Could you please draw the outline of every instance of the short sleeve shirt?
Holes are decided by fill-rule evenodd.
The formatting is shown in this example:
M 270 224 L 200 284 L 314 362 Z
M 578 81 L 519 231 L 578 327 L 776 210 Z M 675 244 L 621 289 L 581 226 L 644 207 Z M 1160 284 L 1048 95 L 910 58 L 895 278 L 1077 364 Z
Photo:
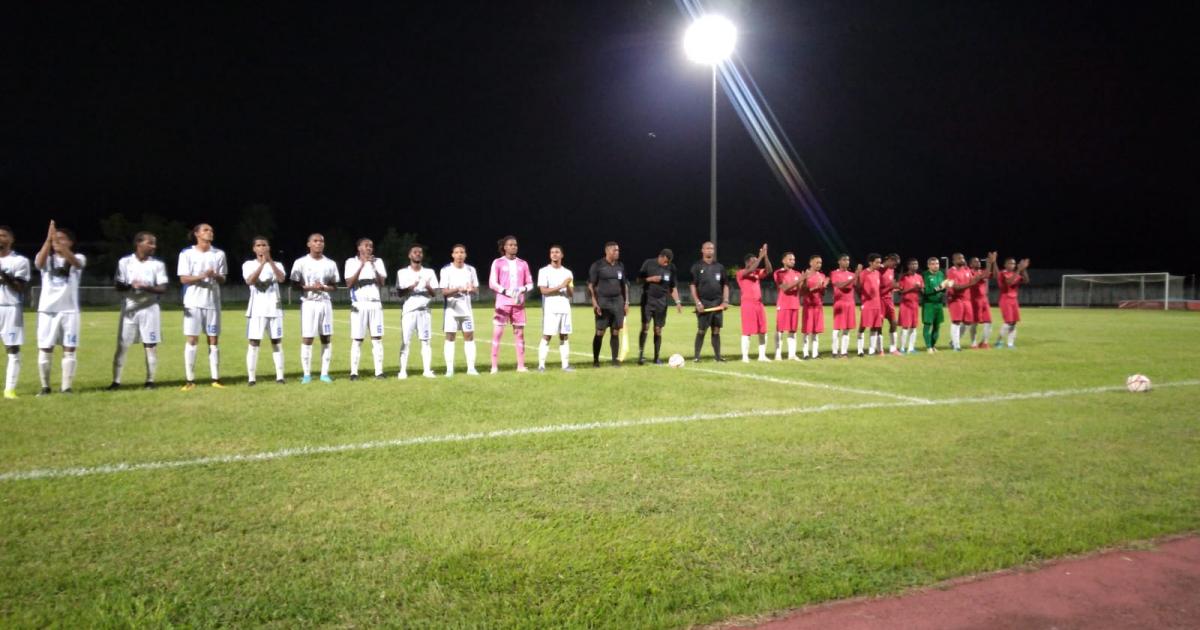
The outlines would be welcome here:
M 15 252 L 10 252 L 9 254 L 0 258 L 0 270 L 18 280 L 28 283 L 31 277 L 31 268 L 29 259 Z M 0 306 L 17 306 L 23 304 L 23 295 L 7 284 L 0 284 Z
M 620 260 L 610 265 L 604 258 L 593 263 L 589 270 L 589 282 L 594 288 L 598 303 L 621 305 L 624 303 L 624 288 L 626 281 L 623 264 Z
M 304 285 L 321 284 L 333 286 L 340 282 L 340 277 L 337 265 L 332 259 L 324 256 L 318 259 L 308 254 L 296 260 L 291 271 L 291 280 Z M 302 301 L 332 301 L 329 292 L 312 290 L 303 292 Z
M 565 281 L 569 279 L 573 280 L 573 274 L 570 269 L 563 267 L 556 268 L 548 265 L 539 270 L 537 284 L 538 288 L 550 288 L 559 286 Z M 565 288 L 554 294 L 542 294 L 544 312 L 548 314 L 569 314 L 571 307 L 569 293 L 570 289 Z
M 75 312 L 79 310 L 78 297 L 83 268 L 86 264 L 86 256 L 76 253 L 75 257 L 79 262 L 79 266 L 72 266 L 59 254 L 49 254 L 41 270 L 42 284 L 38 308 L 39 312 L 55 313 L 62 312 Z
M 263 317 L 268 318 L 280 316 L 280 301 L 279 282 L 272 268 L 272 263 L 264 264 L 255 282 L 249 285 L 249 298 L 246 313 L 247 317 Z M 242 270 L 244 280 L 248 280 L 261 265 L 257 259 L 244 262 Z M 284 266 L 276 260 L 273 264 L 282 270 Z
M 665 306 L 672 290 L 677 286 L 677 273 L 674 264 L 670 262 L 665 266 L 659 264 L 657 258 L 645 260 L 639 271 L 638 277 L 644 281 L 647 277 L 660 276 L 663 281 L 656 283 L 644 282 L 644 286 L 641 301 L 643 305 Z
M 165 286 L 168 282 L 165 264 L 156 258 L 149 257 L 145 260 L 139 260 L 136 255 L 130 254 L 118 260 L 117 270 L 114 280 L 120 284 L 130 285 L 136 282 L 140 284 L 156 286 Z M 137 288 L 126 291 L 124 301 L 124 308 L 127 312 L 141 309 L 149 306 L 158 303 L 160 294 Z
M 206 251 L 202 251 L 193 246 L 182 251 L 177 262 L 177 276 L 199 276 L 211 269 L 224 278 L 228 273 L 227 262 L 224 252 L 212 246 Z M 190 308 L 219 309 L 221 304 L 220 285 L 215 279 L 210 278 L 196 283 L 186 285 L 184 289 L 183 306 Z
M 708 307 L 720 305 L 723 299 L 723 289 L 727 286 L 728 280 L 723 265 L 718 262 L 706 263 L 702 260 L 696 262 L 691 268 L 691 276 L 702 305 Z

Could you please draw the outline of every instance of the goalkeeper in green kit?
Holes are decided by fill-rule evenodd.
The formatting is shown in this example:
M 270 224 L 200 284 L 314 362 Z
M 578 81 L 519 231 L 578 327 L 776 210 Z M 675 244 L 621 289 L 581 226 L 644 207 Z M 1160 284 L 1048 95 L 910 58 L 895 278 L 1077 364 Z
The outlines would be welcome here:
M 940 326 L 944 320 L 944 300 L 946 275 L 940 268 L 940 260 L 936 257 L 930 257 L 927 261 L 927 270 L 923 272 L 924 287 L 921 295 L 923 334 L 925 344 L 928 352 L 932 353 L 936 352 L 936 344 L 938 339 Z

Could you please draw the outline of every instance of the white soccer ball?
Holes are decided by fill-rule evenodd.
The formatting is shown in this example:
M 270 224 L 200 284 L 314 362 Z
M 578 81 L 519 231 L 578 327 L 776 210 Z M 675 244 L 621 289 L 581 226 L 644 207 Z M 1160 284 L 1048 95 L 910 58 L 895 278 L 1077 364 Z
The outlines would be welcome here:
M 1126 381 L 1126 387 L 1129 392 L 1137 393 L 1148 392 L 1151 388 L 1151 382 L 1149 378 L 1142 374 L 1135 374 L 1128 377 Z
M 668 365 L 673 368 L 678 368 L 682 367 L 685 363 L 685 358 L 680 354 L 677 353 L 670 356 L 668 360 Z

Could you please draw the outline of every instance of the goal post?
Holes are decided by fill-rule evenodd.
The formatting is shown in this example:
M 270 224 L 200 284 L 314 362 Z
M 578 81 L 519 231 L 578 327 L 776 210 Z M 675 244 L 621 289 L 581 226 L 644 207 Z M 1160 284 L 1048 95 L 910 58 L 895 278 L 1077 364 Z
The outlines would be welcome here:
M 1165 272 L 1144 273 L 1064 274 L 1061 281 L 1060 307 L 1098 307 L 1170 309 L 1172 300 L 1179 301 L 1183 299 L 1183 276 L 1175 276 Z

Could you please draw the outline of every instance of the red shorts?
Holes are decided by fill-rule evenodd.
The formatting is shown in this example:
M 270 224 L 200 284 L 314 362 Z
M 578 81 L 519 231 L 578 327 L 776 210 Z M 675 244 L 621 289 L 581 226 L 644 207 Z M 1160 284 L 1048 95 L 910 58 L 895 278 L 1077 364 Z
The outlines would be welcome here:
M 1014 299 L 1007 299 L 1001 298 L 999 305 L 1004 322 L 1011 325 L 1020 322 L 1020 314 L 1019 303 Z
M 891 322 L 895 322 L 897 317 L 895 303 L 890 295 L 887 297 L 882 299 L 882 316 L 884 320 Z
M 740 309 L 742 334 L 745 335 L 766 334 L 767 330 L 764 305 L 760 302 L 742 302 Z
M 776 315 L 776 326 L 777 332 L 787 332 L 792 333 L 796 332 L 799 318 L 799 309 L 793 309 L 777 308 Z
M 515 326 L 524 326 L 526 322 L 525 308 L 524 305 L 511 305 L 507 306 L 499 306 L 495 307 L 494 316 L 494 324 L 500 326 L 511 324 Z
M 819 334 L 824 332 L 824 306 L 817 306 L 809 307 L 807 306 L 803 308 L 803 315 L 802 334 Z
M 835 301 L 833 305 L 834 323 L 833 328 L 836 330 L 849 330 L 856 328 L 855 311 L 855 304 L 851 301 L 841 302 Z
M 882 309 L 877 305 L 867 305 L 862 307 L 861 312 L 861 327 L 865 329 L 872 329 L 881 328 L 883 320 L 882 313 Z
M 920 308 L 916 302 L 909 303 L 903 301 L 899 310 L 899 324 L 901 328 L 909 329 L 918 327 L 919 312 Z
M 956 300 L 948 304 L 950 321 L 957 323 L 973 323 L 973 310 L 969 300 Z
M 975 323 L 991 323 L 992 319 L 990 313 L 990 303 L 985 299 L 974 300 L 972 304 L 973 308 L 973 319 Z

